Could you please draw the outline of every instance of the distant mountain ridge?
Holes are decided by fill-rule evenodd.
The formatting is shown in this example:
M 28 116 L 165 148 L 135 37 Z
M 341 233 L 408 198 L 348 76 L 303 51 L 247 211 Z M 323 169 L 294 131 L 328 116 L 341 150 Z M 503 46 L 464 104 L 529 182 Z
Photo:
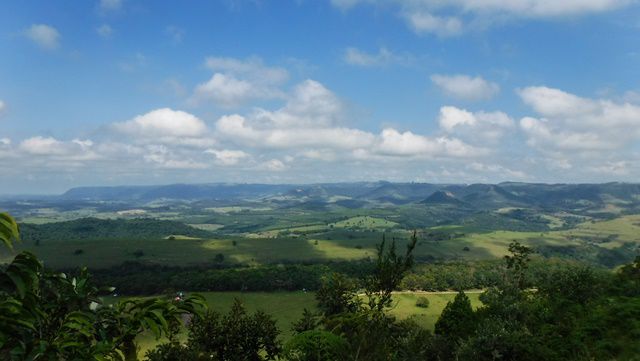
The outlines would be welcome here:
M 640 184 L 632 183 L 572 184 L 519 183 L 509 182 L 494 184 L 468 184 L 396 183 L 380 181 L 374 182 L 300 184 L 239 184 L 235 183 L 181 184 L 146 186 L 85 187 L 72 188 L 57 198 L 65 200 L 119 201 L 141 201 L 146 202 L 165 199 L 190 201 L 207 200 L 261 200 L 309 202 L 315 206 L 326 204 L 380 204 L 401 205 L 410 203 L 467 205 L 478 209 L 492 209 L 504 207 L 597 207 L 606 204 L 620 205 L 626 207 L 640 205 Z

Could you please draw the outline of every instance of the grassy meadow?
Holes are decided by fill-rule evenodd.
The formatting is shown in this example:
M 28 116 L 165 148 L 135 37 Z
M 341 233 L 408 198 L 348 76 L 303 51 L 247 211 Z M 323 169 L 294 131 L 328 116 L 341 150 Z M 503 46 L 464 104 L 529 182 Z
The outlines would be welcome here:
M 316 306 L 315 296 L 314 292 L 205 292 L 200 293 L 205 297 L 210 308 L 222 312 L 228 312 L 235 299 L 239 299 L 250 313 L 259 310 L 263 310 L 275 318 L 285 340 L 292 336 L 291 325 L 302 316 L 304 308 L 315 310 Z M 423 327 L 433 331 L 434 326 L 446 304 L 455 297 L 455 292 L 398 292 L 393 295 L 394 304 L 388 312 L 400 319 L 412 318 Z M 139 337 L 140 356 L 160 342 L 147 333 Z M 474 308 L 479 307 L 481 303 L 478 298 L 481 291 L 468 291 L 467 294 Z M 426 297 L 429 301 L 429 307 L 421 308 L 416 306 L 416 302 L 419 297 Z M 105 303 L 112 303 L 119 299 L 118 297 L 109 297 L 105 299 Z
M 375 247 L 381 240 L 383 232 L 375 227 L 391 225 L 388 221 L 371 217 L 354 217 L 334 224 L 326 225 L 304 226 L 305 232 L 299 232 L 300 226 L 287 229 L 289 236 L 260 237 L 234 236 L 206 239 L 176 235 L 150 239 L 90 239 L 47 241 L 37 245 L 27 240 L 17 246 L 17 250 L 27 249 L 33 252 L 49 266 L 56 268 L 69 268 L 87 265 L 93 268 L 104 268 L 118 265 L 126 261 L 150 262 L 176 266 L 184 266 L 210 263 L 220 253 L 228 263 L 258 264 L 275 263 L 291 261 L 298 262 L 336 260 L 356 260 L 375 256 Z M 425 258 L 453 260 L 482 260 L 499 258 L 506 254 L 509 243 L 515 240 L 534 247 L 551 247 L 585 249 L 590 252 L 621 249 L 625 247 L 637 247 L 640 243 L 640 215 L 631 215 L 603 221 L 581 223 L 571 229 L 542 232 L 495 231 L 487 232 L 475 232 L 460 226 L 436 227 L 419 231 L 419 241 L 414 254 L 417 259 Z M 401 248 L 411 233 L 405 230 L 393 230 L 386 234 L 387 239 L 396 239 Z M 432 231 L 452 233 L 455 237 L 432 241 L 427 234 Z M 3 251 L 0 255 L 0 262 L 5 262 L 13 257 L 11 252 Z M 342 228 L 348 224 L 373 228 Z

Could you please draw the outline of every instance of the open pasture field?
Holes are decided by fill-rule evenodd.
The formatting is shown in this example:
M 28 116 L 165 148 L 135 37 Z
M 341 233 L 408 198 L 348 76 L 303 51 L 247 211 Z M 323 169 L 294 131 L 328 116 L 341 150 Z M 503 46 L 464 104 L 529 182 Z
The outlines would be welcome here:
M 37 245 L 31 239 L 17 245 L 17 250 L 28 249 L 43 259 L 48 266 L 56 268 L 71 268 L 81 266 L 96 268 L 111 267 L 127 261 L 149 262 L 177 266 L 186 266 L 212 263 L 220 253 L 227 263 L 264 264 L 287 262 L 318 262 L 330 260 L 357 260 L 375 256 L 375 246 L 381 241 L 383 232 L 375 230 L 348 229 L 335 226 L 329 230 L 315 231 L 310 230 L 288 236 L 266 237 L 221 236 L 217 238 L 184 237 L 177 235 L 145 239 L 131 239 L 127 238 L 105 239 L 46 240 Z M 523 232 L 498 230 L 489 232 L 473 232 L 459 226 L 438 227 L 420 230 L 418 234 L 418 244 L 414 253 L 417 260 L 483 260 L 499 258 L 506 254 L 509 243 L 515 240 L 556 256 L 563 256 L 563 252 L 569 256 L 595 262 L 602 260 L 606 261 L 605 265 L 613 267 L 619 257 L 630 257 L 640 243 L 640 216 L 634 215 L 603 221 L 582 223 L 569 230 L 538 232 Z M 396 230 L 386 233 L 387 240 L 396 240 L 401 250 L 411 233 L 407 230 Z M 386 221 L 368 217 L 350 218 L 348 222 L 390 225 Z M 9 260 L 13 255 L 10 251 L 1 251 L 0 262 Z
M 311 292 L 275 292 L 271 293 L 261 292 L 205 292 L 201 294 L 205 297 L 210 308 L 222 312 L 227 312 L 236 298 L 240 300 L 250 313 L 258 310 L 262 310 L 271 315 L 277 320 L 277 326 L 281 330 L 283 339 L 291 338 L 291 325 L 301 317 L 304 309 L 316 310 L 315 294 Z M 423 327 L 433 331 L 434 325 L 447 303 L 455 298 L 455 292 L 400 292 L 393 295 L 394 305 L 388 312 L 400 319 L 412 318 Z M 149 335 L 142 335 L 139 341 L 141 357 L 148 350 L 160 342 Z M 479 307 L 481 303 L 478 299 L 480 291 L 469 291 L 467 294 L 474 308 Z M 429 301 L 429 308 L 420 308 L 415 305 L 418 297 L 426 297 Z M 110 304 L 119 298 L 110 297 L 104 300 Z
M 390 313 L 400 319 L 412 318 L 420 325 L 425 328 L 433 331 L 434 326 L 446 304 L 454 299 L 456 292 L 412 292 L 404 291 L 393 294 L 394 305 L 390 311 Z M 481 291 L 474 290 L 470 291 L 465 291 L 470 300 L 473 308 L 478 308 L 481 304 L 479 297 Z M 415 305 L 419 297 L 426 297 L 429 301 L 429 306 L 426 308 L 422 308 Z
M 209 307 L 222 312 L 229 310 L 235 299 L 240 300 L 246 307 L 250 311 L 262 310 L 272 315 L 277 319 L 279 327 L 286 335 L 290 335 L 290 325 L 301 317 L 304 309 L 316 310 L 315 292 L 205 292 L 201 293 L 207 300 Z M 402 291 L 393 294 L 393 305 L 389 311 L 393 315 L 401 319 L 413 318 L 423 327 L 432 330 L 440 314 L 448 302 L 454 299 L 456 292 L 420 292 Z M 479 297 L 481 290 L 466 291 L 474 308 L 480 307 Z M 416 306 L 416 302 L 419 297 L 426 297 L 429 301 L 429 307 L 421 308 Z
M 606 248 L 613 248 L 621 246 L 627 243 L 640 243 L 640 215 L 630 215 L 616 218 L 611 220 L 598 222 L 588 222 L 580 224 L 573 229 L 561 232 L 565 237 L 581 239 L 586 242 L 590 242 Z
M 81 266 L 100 268 L 115 266 L 127 261 L 149 262 L 175 266 L 187 266 L 205 264 L 213 262 L 217 255 L 222 254 L 227 263 L 260 264 L 287 262 L 318 262 L 330 260 L 356 260 L 375 257 L 375 246 L 382 240 L 382 233 L 353 233 L 337 231 L 324 235 L 300 237 L 262 238 L 231 237 L 220 239 L 204 239 L 176 236 L 170 238 L 152 239 L 96 239 L 43 242 L 38 246 L 26 242 L 17 246 L 16 251 L 28 249 L 43 259 L 48 266 L 56 268 L 69 268 Z M 496 233 L 472 235 L 467 238 L 433 242 L 426 240 L 420 241 L 414 253 L 417 259 L 483 260 L 498 257 L 504 254 L 510 241 L 518 238 L 526 242 L 547 242 L 527 233 L 507 232 L 494 232 Z M 410 233 L 406 232 L 401 234 L 387 235 L 387 239 L 396 239 L 399 251 L 403 249 Z M 11 259 L 12 253 L 4 250 L 0 257 L 0 262 Z

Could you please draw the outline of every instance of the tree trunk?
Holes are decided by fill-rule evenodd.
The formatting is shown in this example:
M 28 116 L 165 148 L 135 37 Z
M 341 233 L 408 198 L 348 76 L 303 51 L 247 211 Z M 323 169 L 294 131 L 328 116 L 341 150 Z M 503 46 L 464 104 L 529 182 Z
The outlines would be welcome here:
M 124 360 L 127 361 L 138 361 L 137 354 L 137 346 L 135 342 L 135 338 L 128 338 L 124 340 L 123 345 L 123 349 L 122 349 L 124 356 Z

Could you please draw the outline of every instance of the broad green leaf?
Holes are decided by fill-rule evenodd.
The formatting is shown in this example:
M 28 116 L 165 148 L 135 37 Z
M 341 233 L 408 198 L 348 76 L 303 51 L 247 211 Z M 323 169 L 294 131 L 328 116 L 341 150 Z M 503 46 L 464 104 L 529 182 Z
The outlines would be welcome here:
M 0 213 L 0 240 L 8 249 L 13 249 L 13 240 L 19 240 L 19 227 L 15 220 L 7 213 Z
M 22 275 L 16 272 L 8 272 L 11 270 L 7 270 L 6 274 L 11 280 L 15 286 L 20 298 L 24 298 L 26 294 L 26 291 L 27 287 L 24 280 L 23 281 Z
M 162 327 L 164 330 L 168 330 L 169 327 L 167 322 L 161 310 L 152 310 L 151 313 L 156 316 L 156 318 L 160 323 Z

